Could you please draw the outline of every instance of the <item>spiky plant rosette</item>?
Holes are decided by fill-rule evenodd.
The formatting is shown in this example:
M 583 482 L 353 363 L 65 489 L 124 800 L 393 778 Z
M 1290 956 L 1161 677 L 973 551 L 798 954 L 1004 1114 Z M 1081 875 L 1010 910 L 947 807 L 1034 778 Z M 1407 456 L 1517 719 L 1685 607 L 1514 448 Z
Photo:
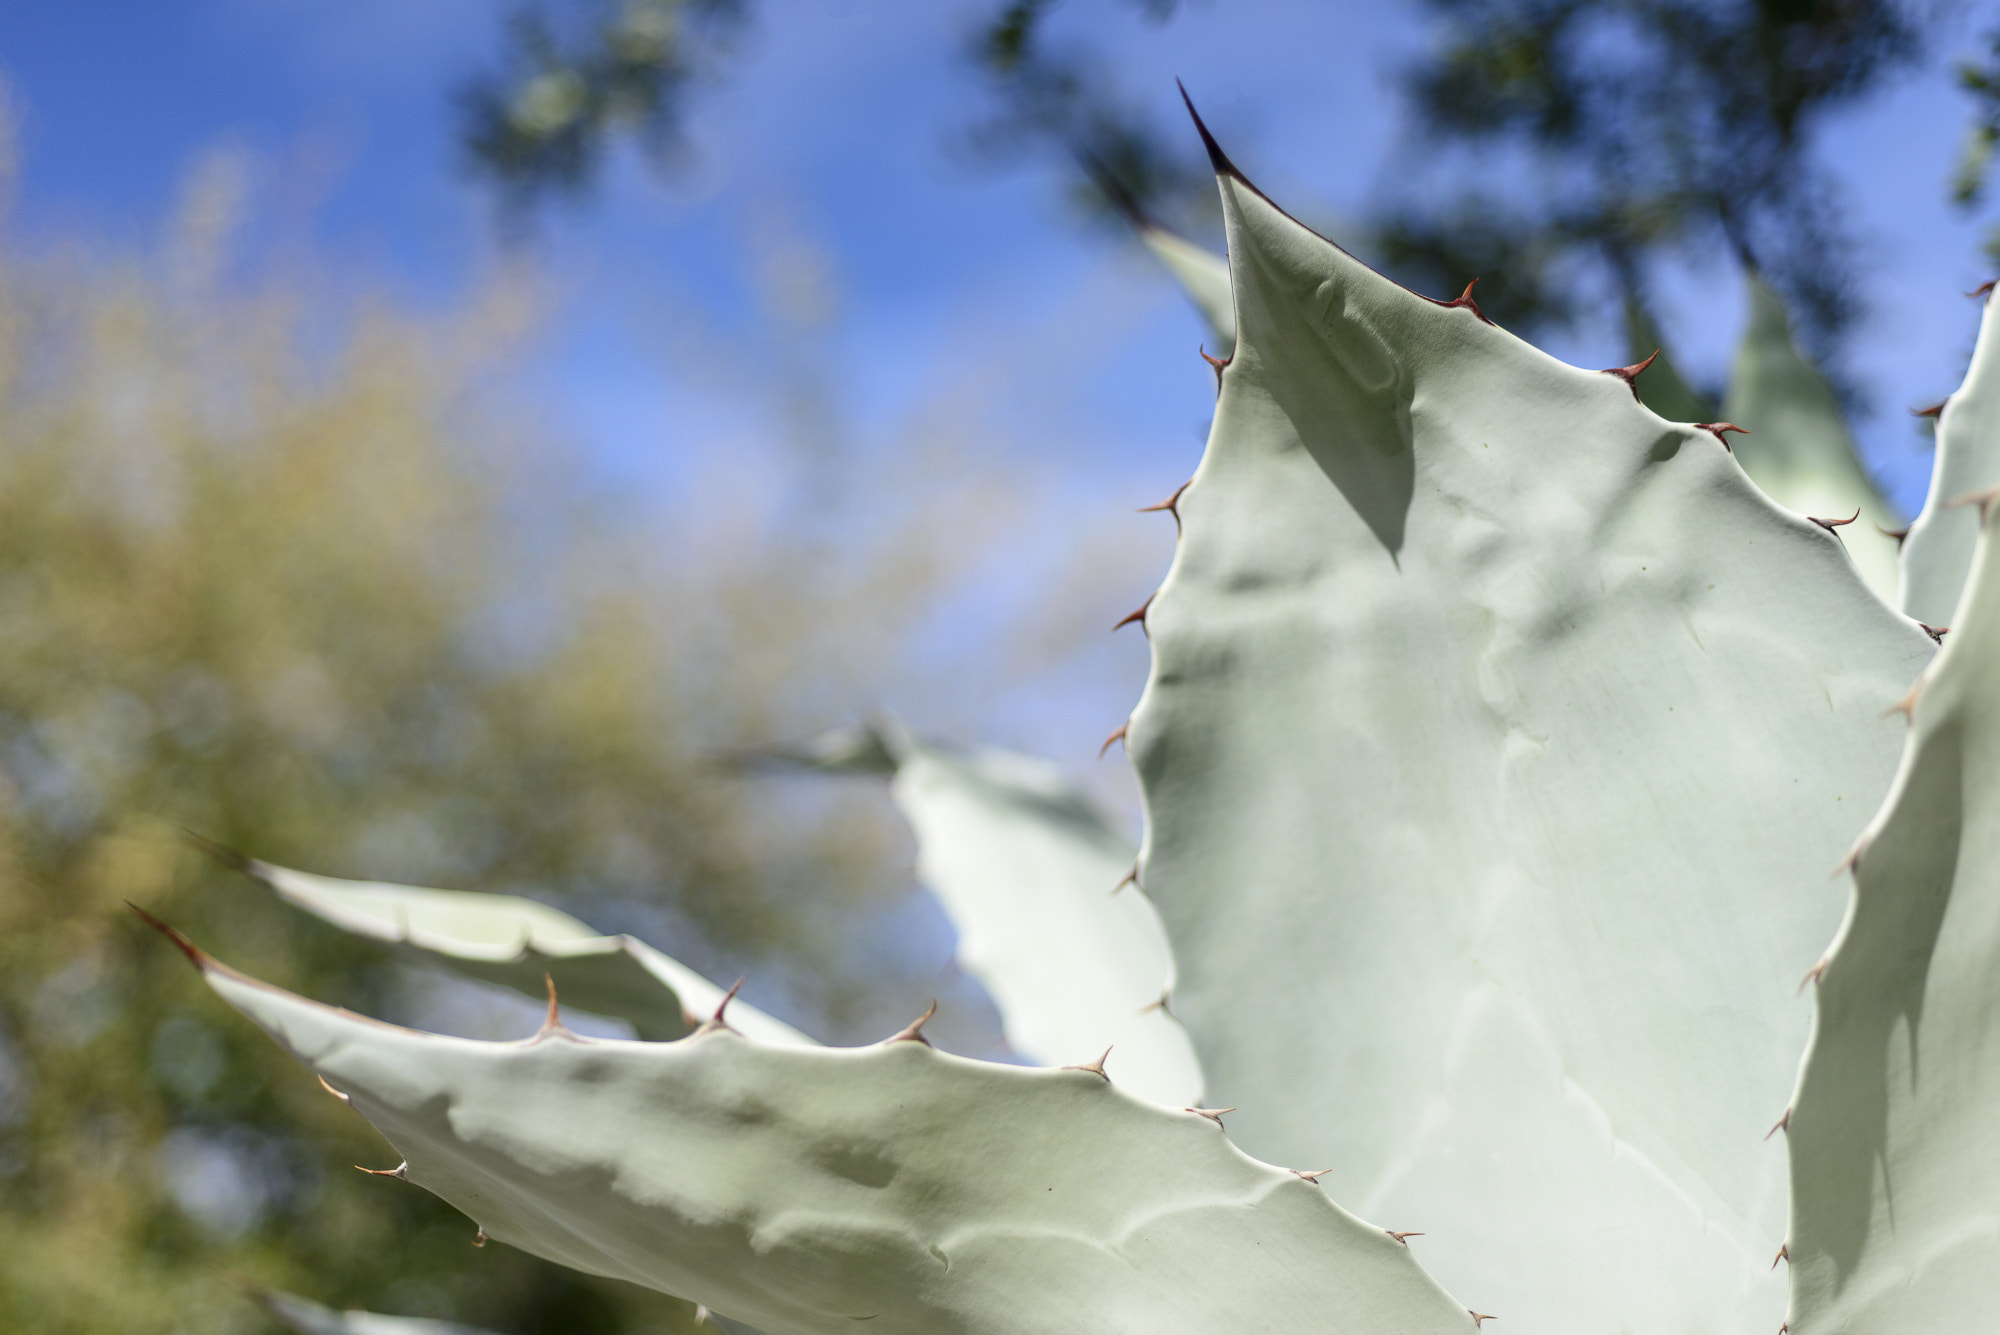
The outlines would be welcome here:
M 768 1332 L 1463 1332 L 1499 1317 L 1540 1334 L 1973 1330 L 1987 1324 L 2000 1271 L 2000 564 L 1984 507 L 1948 509 L 1963 479 L 1999 483 L 1983 337 L 1966 388 L 1945 410 L 1939 479 L 1901 554 L 1905 595 L 1932 626 L 1890 607 L 1857 568 L 1895 559 L 1890 539 L 1801 510 L 1869 485 L 1843 432 L 1761 454 L 1763 488 L 1731 449 L 1727 423 L 1671 423 L 1639 401 L 1644 366 L 1581 371 L 1484 319 L 1472 292 L 1448 303 L 1413 295 L 1297 223 L 1248 182 L 1203 132 L 1217 169 L 1228 237 L 1227 281 L 1183 242 L 1155 247 L 1191 275 L 1228 358 L 1218 358 L 1219 400 L 1200 470 L 1164 506 L 1181 540 L 1167 576 L 1139 616 L 1152 645 L 1152 670 L 1120 731 L 1142 786 L 1146 835 L 1136 857 L 1115 826 L 1045 764 L 999 752 L 960 752 L 893 724 L 846 730 L 764 758 L 888 775 L 920 841 L 920 868 L 960 929 L 961 962 L 989 987 L 1011 1041 L 1037 1067 L 978 1061 L 934 1050 L 918 1024 L 868 1048 L 823 1048 L 645 945 L 524 900 L 339 881 L 241 863 L 297 908 L 469 975 L 540 994 L 549 1018 L 520 1042 L 466 1041 L 400 1029 L 315 1004 L 247 977 L 185 945 L 206 981 L 386 1136 L 398 1159 L 386 1175 L 426 1189 L 465 1211 L 481 1235 L 589 1272 L 671 1292 Z M 1744 412 L 1797 444 L 1816 403 L 1781 356 L 1782 320 L 1755 329 L 1764 369 L 1743 387 Z M 579 1038 L 556 998 L 630 1021 L 640 1041 Z

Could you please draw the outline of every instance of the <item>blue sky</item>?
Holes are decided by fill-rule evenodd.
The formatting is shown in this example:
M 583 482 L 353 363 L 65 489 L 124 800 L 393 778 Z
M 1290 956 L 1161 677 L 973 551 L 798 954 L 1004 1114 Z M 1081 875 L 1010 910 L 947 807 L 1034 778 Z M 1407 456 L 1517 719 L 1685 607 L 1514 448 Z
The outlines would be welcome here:
M 1129 510 L 1172 489 L 1196 463 L 1213 384 L 1193 353 L 1201 328 L 1145 258 L 1064 212 L 1061 175 L 1045 167 L 973 168 L 952 147 L 983 104 L 957 53 L 989 0 L 764 0 L 734 73 L 692 104 L 693 165 L 666 181 L 621 159 L 588 204 L 554 214 L 535 257 L 557 307 L 517 389 L 576 444 L 580 471 L 607 498 L 627 507 L 687 492 L 717 455 L 786 459 L 778 410 L 757 388 L 774 358 L 817 386 L 820 425 L 866 457 L 873 442 L 941 414 L 991 463 L 1037 477 L 1049 524 L 1095 523 L 1127 556 L 1114 611 L 1140 599 L 1166 562 L 1171 532 Z M 14 228 L 32 240 L 80 235 L 141 244 L 156 237 L 191 166 L 220 147 L 245 151 L 256 165 L 263 244 L 305 230 L 318 261 L 423 305 L 447 306 L 497 262 L 488 201 L 458 167 L 449 91 L 493 56 L 505 7 L 490 0 L 180 0 L 71 0 L 0 8 L 0 59 L 23 125 Z M 1108 52 L 1118 88 L 1176 124 L 1175 77 L 1184 79 L 1238 160 L 1273 196 L 1314 220 L 1353 216 L 1414 149 L 1400 122 L 1392 76 L 1428 39 L 1417 5 L 1194 0 L 1174 23 L 1155 28 L 1117 0 L 1069 0 L 1056 29 Z M 1904 409 L 1935 400 L 1958 382 L 1977 312 L 1959 293 L 1987 277 L 1975 221 L 1954 215 L 1942 196 L 1968 109 L 1947 74 L 1977 28 L 1962 17 L 1928 69 L 1830 124 L 1823 153 L 1843 181 L 1863 237 L 1873 313 L 1853 357 L 1877 410 L 1859 425 L 1866 452 L 1907 506 L 1920 500 L 1927 462 Z M 1741 313 L 1736 274 L 1722 264 L 1673 276 L 1664 315 L 1677 356 L 1710 381 L 1722 378 Z M 1144 646 L 1129 636 L 1090 669 L 1104 675 L 1087 708 L 1103 714 L 1137 692 Z M 1582 330 L 1551 350 L 1589 366 L 1623 361 L 1613 330 Z M 1026 736 L 1079 762 L 1088 748 L 1079 731 L 1063 747 Z M 787 322 L 803 301 L 819 318 Z

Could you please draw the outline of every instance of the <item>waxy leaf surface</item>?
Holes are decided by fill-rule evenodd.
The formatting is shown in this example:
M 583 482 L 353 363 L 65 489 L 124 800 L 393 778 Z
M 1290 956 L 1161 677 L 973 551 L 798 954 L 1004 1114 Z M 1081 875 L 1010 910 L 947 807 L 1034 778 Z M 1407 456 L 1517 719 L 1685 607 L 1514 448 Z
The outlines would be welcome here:
M 2000 548 L 1988 527 L 1944 646 L 1911 696 L 1909 742 L 1889 797 L 1854 849 L 1851 906 L 1817 981 L 1816 1025 L 1787 1122 L 1794 1204 L 1787 1248 L 1794 1291 L 1789 1327 L 1800 1335 L 1871 1332 L 1893 1335 L 1993 1329 L 2000 1262 L 2000 950 Z
M 961 750 L 923 739 L 892 723 L 877 728 L 837 729 L 797 746 L 764 750 L 765 757 L 832 771 L 891 772 L 891 794 L 916 835 L 918 878 L 934 893 L 958 932 L 957 963 L 983 984 L 996 1004 L 1009 1045 L 1029 1060 L 1050 1065 L 1088 1064 L 1110 1047 L 1108 1066 L 1122 1089 L 1144 1099 L 1176 1107 L 1200 1104 L 1201 1074 L 1186 1032 L 1161 1003 L 1174 985 L 1173 959 L 1156 909 L 1130 881 L 1137 851 L 1100 808 L 1044 760 L 998 749 Z
M 1784 1278 L 1769 1271 L 1785 1222 L 1785 1155 L 1763 1138 L 1788 1093 L 1809 1020 L 1794 990 L 1841 915 L 1831 870 L 1894 773 L 1901 725 L 1882 716 L 1930 657 L 1932 641 L 1866 590 L 1834 536 L 1762 495 L 1710 432 L 1661 420 L 1616 376 L 1564 366 L 1479 317 L 1402 290 L 1289 218 L 1221 162 L 1239 336 L 1205 458 L 1179 506 L 1185 536 L 1148 616 L 1154 667 L 1128 732 L 1149 815 L 1141 881 L 1165 920 L 1180 972 L 1174 1009 L 1195 1039 L 1212 1102 L 1239 1105 L 1231 1131 L 1261 1158 L 1331 1167 L 1336 1196 L 1395 1229 L 1425 1229 L 1424 1261 L 1450 1289 L 1533 1335 L 1771 1335 L 1784 1307 Z
M 359 1310 L 338 1310 L 295 1295 L 273 1290 L 263 1290 L 254 1295 L 275 1317 L 299 1335 L 495 1335 L 491 1331 L 458 1323 L 429 1319 L 389 1315 Z
M 562 911 L 523 897 L 344 880 L 297 871 L 246 858 L 241 868 L 294 906 L 344 930 L 390 944 L 412 958 L 541 999 L 551 978 L 565 1005 L 630 1022 L 640 1038 L 665 1041 L 685 1035 L 719 1005 L 726 991 L 678 961 L 628 935 L 604 936 Z M 813 1039 L 739 1000 L 731 1003 L 732 1022 L 746 1033 L 773 1043 L 811 1044 Z
M 1938 416 L 1935 460 L 1927 497 L 1902 546 L 1900 606 L 1906 614 L 1933 626 L 1948 626 L 1970 569 L 1979 528 L 1976 510 L 1955 503 L 1974 493 L 2000 485 L 2000 329 L 1996 329 L 1996 304 L 1987 296 L 1971 363 L 1961 387 L 1946 400 Z
M 1320 1335 L 1331 1327 L 1378 1335 L 1465 1335 L 1473 1318 L 1420 1269 L 1407 1246 L 1341 1210 L 1318 1185 L 1242 1155 L 1212 1118 L 1140 1102 L 1095 1073 L 975 1063 L 906 1039 L 859 1049 L 768 1046 L 718 1028 L 670 1043 L 579 1040 L 556 1028 L 519 1043 L 478 1042 L 406 1031 L 312 1003 L 231 971 L 187 947 L 210 985 L 343 1095 L 403 1156 L 405 1178 L 465 1211 L 490 1237 L 562 1264 L 677 1294 L 774 1335 L 1017 1335 L 1034 1330 L 1194 1335 L 1225 1329 Z

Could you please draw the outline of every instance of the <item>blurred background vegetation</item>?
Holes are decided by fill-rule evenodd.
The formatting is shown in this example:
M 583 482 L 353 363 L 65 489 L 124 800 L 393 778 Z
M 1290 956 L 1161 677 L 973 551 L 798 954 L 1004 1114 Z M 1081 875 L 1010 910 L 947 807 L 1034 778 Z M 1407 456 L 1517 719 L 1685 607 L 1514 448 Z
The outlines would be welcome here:
M 242 179 L 226 156 L 198 173 L 156 247 L 0 248 L 0 1330 L 135 1334 L 269 1328 L 222 1280 L 232 1272 L 329 1301 L 539 1333 L 685 1328 L 686 1306 L 473 1243 L 470 1224 L 425 1193 L 351 1171 L 383 1157 L 381 1141 L 244 1026 L 221 1021 L 181 959 L 121 911 L 127 899 L 169 918 L 213 951 L 305 993 L 378 1016 L 493 1038 L 532 1033 L 536 1008 L 428 978 L 293 914 L 189 846 L 183 828 L 288 864 L 336 874 L 535 894 L 608 931 L 631 930 L 723 980 L 748 973 L 747 997 L 832 1041 L 873 1041 L 945 992 L 944 1037 L 964 1050 L 990 1051 L 997 1032 L 977 991 L 939 970 L 950 945 L 910 897 L 907 844 L 871 785 L 738 779 L 711 759 L 721 747 L 801 733 L 863 712 L 894 682 L 925 675 L 935 724 L 977 718 L 957 697 L 998 671 L 1030 679 L 1085 631 L 1060 617 L 1018 622 L 1010 662 L 954 666 L 929 627 L 1025 498 L 936 423 L 871 453 L 896 485 L 838 488 L 805 441 L 787 478 L 711 476 L 685 511 L 624 527 L 570 482 L 562 440 L 507 391 L 542 300 L 525 276 L 498 272 L 468 307 L 436 314 L 401 310 L 308 265 L 224 284 Z M 1086 590 L 1107 564 L 1083 551 L 1068 584 Z
M 687 1305 L 551 1267 L 502 1247 L 472 1249 L 472 1224 L 423 1192 L 351 1171 L 384 1163 L 380 1140 L 245 1027 L 223 1023 L 180 959 L 121 912 L 131 899 L 273 981 L 372 1015 L 485 1037 L 528 1033 L 535 1008 L 414 971 L 286 911 L 191 847 L 182 828 L 311 871 L 535 895 L 607 931 L 633 931 L 829 1042 L 879 1038 L 943 992 L 943 1044 L 986 1054 L 996 1034 L 979 991 L 948 970 L 949 935 L 908 881 L 909 844 L 872 784 L 735 778 L 710 759 L 718 750 L 843 722 L 892 697 L 921 706 L 921 725 L 971 737 L 1008 711 L 1056 709 L 1042 685 L 1087 658 L 1163 551 L 1083 528 L 1031 560 L 1009 536 L 1074 502 L 971 435 L 948 387 L 890 438 L 855 439 L 804 346 L 823 298 L 797 254 L 774 250 L 755 331 L 682 330 L 689 372 L 779 408 L 787 445 L 777 460 L 713 458 L 666 512 L 623 510 L 578 482 L 573 443 L 518 384 L 554 294 L 539 287 L 530 244 L 451 308 L 416 307 L 308 254 L 244 265 L 235 240 L 251 204 L 242 163 L 224 152 L 190 175 L 177 213 L 144 239 L 28 243 L 0 228 L 0 1329 L 85 1335 L 267 1331 L 270 1320 L 226 1285 L 232 1273 L 335 1304 L 457 1320 L 522 1335 L 690 1329 Z M 1477 276 L 1487 311 L 1529 337 L 1607 313 L 1646 336 L 1663 262 L 1714 255 L 1768 275 L 1834 372 L 1867 301 L 1861 255 L 1815 149 L 1828 113 L 1904 76 L 1962 6 L 1860 0 L 1424 0 L 1437 40 L 1397 78 L 1419 151 L 1361 219 L 1313 219 L 1422 291 L 1452 293 Z M 496 63 L 450 87 L 464 158 L 510 239 L 528 241 L 552 200 L 586 201 L 608 156 L 633 145 L 674 180 L 690 107 L 732 73 L 756 0 L 537 0 L 514 9 Z M 1217 245 L 1210 178 L 1184 128 L 1116 86 L 1100 50 L 1060 33 L 1061 0 L 981 4 L 956 56 L 984 111 L 938 132 L 973 164 L 1061 161 L 1072 218 L 1117 232 L 1143 214 Z M 2000 35 L 1958 75 L 1971 99 L 1955 198 L 1981 209 L 2000 120 Z M 1173 0 L 1102 0 L 1136 30 L 1183 14 Z M 1079 720 L 1093 743 L 1117 719 Z

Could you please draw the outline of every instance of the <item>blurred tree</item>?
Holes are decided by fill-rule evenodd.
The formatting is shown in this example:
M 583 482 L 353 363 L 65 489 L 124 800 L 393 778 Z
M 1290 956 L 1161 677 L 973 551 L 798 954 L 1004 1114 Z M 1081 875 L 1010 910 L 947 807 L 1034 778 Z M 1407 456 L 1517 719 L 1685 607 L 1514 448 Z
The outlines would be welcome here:
M 459 95 L 465 119 L 464 147 L 473 169 L 496 184 L 511 221 L 522 222 L 535 205 L 552 194 L 577 194 L 589 184 L 608 144 L 626 134 L 663 165 L 681 149 L 680 120 L 688 90 L 725 64 L 746 17 L 742 0 L 589 0 L 558 12 L 546 6 L 518 10 L 510 24 L 504 71 L 482 75 L 468 83 Z
M 676 159 L 686 98 L 693 87 L 722 73 L 751 17 L 745 0 L 543 0 L 516 11 L 508 29 L 502 71 L 480 75 L 461 90 L 463 148 L 473 172 L 496 188 L 509 221 L 518 226 L 551 196 L 577 196 L 590 186 L 607 150 L 629 138 L 664 168 Z M 1104 59 L 1083 45 L 1059 46 L 1048 39 L 1045 22 L 1060 0 L 1005 0 L 976 29 L 967 50 L 970 63 L 995 95 L 996 108 L 963 137 L 978 156 L 1009 161 L 1052 145 L 1086 169 L 1077 181 L 1075 200 L 1088 217 L 1143 208 L 1184 229 L 1214 216 L 1207 165 L 1185 148 L 1185 136 L 1164 136 L 1109 88 Z M 1153 22 L 1173 16 L 1180 0 L 1123 0 Z
M 1986 49 L 1980 58 L 1962 62 L 1956 67 L 1960 88 L 1974 100 L 1974 114 L 1963 144 L 1959 162 L 1952 181 L 1952 198 L 1962 209 L 1971 210 L 1986 203 L 1996 148 L 2000 148 L 2000 27 L 1987 33 L 1983 39 Z M 1985 247 L 1990 259 L 2000 265 L 2000 225 L 1989 230 Z
M 1404 171 L 1380 206 L 1367 248 L 1387 270 L 1422 291 L 1453 294 L 1478 277 L 1483 310 L 1521 332 L 1569 324 L 1585 312 L 1626 311 L 1650 329 L 1650 261 L 1664 254 L 1703 257 L 1724 249 L 1760 272 L 1789 300 L 1804 345 L 1829 362 L 1859 307 L 1853 251 L 1830 179 L 1809 152 L 1823 114 L 1876 89 L 1915 61 L 1944 10 L 1921 0 L 1424 0 L 1442 26 L 1434 52 L 1405 73 L 1420 133 L 1439 149 L 1434 172 Z M 479 79 L 465 93 L 467 155 L 520 219 L 543 196 L 582 189 L 608 145 L 627 132 L 664 162 L 672 158 L 687 89 L 720 69 L 749 18 L 745 0 L 544 0 L 515 18 L 505 73 Z M 1051 150 L 1079 166 L 1072 197 L 1085 217 L 1144 216 L 1187 234 L 1209 230 L 1215 211 L 1207 170 L 1181 131 L 1165 131 L 1117 93 L 1102 53 L 1049 34 L 1062 0 L 1002 0 L 974 30 L 966 55 L 993 97 L 993 110 L 961 136 L 977 156 L 1004 162 Z M 1980 195 L 2000 124 L 2000 57 L 1961 73 L 1981 107 L 1956 188 L 1966 202 Z M 1179 11 L 1179 0 L 1121 0 L 1145 19 L 1163 23 Z
M 219 953 L 326 1000 L 390 1017 L 441 1004 L 420 976 L 274 905 L 185 844 L 176 825 L 317 871 L 549 896 L 607 930 L 636 929 L 701 968 L 751 974 L 750 993 L 834 1039 L 899 976 L 898 1016 L 939 981 L 896 966 L 882 940 L 860 961 L 853 945 L 902 905 L 907 881 L 883 870 L 891 839 L 872 791 L 743 789 L 702 758 L 716 745 L 804 732 L 880 697 L 920 620 L 973 553 L 1005 489 L 954 460 L 966 499 L 870 496 L 872 523 L 843 525 L 839 544 L 761 532 L 739 545 L 715 491 L 646 543 L 606 521 L 499 383 L 534 306 L 504 283 L 457 317 L 412 317 L 295 283 L 224 284 L 232 192 L 226 172 L 207 177 L 161 258 L 0 254 L 0 1329 L 86 1335 L 265 1330 L 264 1319 L 220 1282 L 232 1270 L 338 1304 L 458 1318 L 518 1335 L 688 1329 L 687 1306 L 559 1269 L 501 1247 L 473 1250 L 471 1224 L 426 1194 L 350 1171 L 383 1156 L 380 1139 L 239 1025 L 222 1025 L 192 974 L 118 908 L 127 899 L 169 916 Z
M 1163 134 L 1146 116 L 1118 97 L 1103 56 L 1080 44 L 1061 45 L 1049 39 L 1046 24 L 1061 0 L 1009 0 L 977 31 L 967 53 L 995 99 L 995 110 L 967 134 L 968 144 L 981 156 L 1005 162 L 1053 148 L 1080 168 L 1070 200 L 1085 218 L 1151 218 L 1181 233 L 1204 231 L 1218 214 L 1211 170 L 1185 133 Z M 1126 4 L 1156 24 L 1173 18 L 1179 0 L 1126 0 Z
M 1722 243 L 1787 296 L 1806 342 L 1825 358 L 1857 311 L 1852 252 L 1830 180 L 1810 154 L 1814 128 L 1827 111 L 1875 89 L 1919 53 L 1932 10 L 1896 0 L 1426 0 L 1443 25 L 1436 51 L 1408 72 L 1406 85 L 1422 129 L 1434 143 L 1462 150 L 1442 155 L 1445 188 L 1390 203 L 1381 226 L 1382 245 L 1391 262 L 1446 289 L 1483 274 L 1496 290 L 1505 278 L 1508 300 L 1488 307 L 1519 326 L 1567 322 L 1594 300 L 1648 307 L 1647 259 L 1662 252 L 1706 255 Z

